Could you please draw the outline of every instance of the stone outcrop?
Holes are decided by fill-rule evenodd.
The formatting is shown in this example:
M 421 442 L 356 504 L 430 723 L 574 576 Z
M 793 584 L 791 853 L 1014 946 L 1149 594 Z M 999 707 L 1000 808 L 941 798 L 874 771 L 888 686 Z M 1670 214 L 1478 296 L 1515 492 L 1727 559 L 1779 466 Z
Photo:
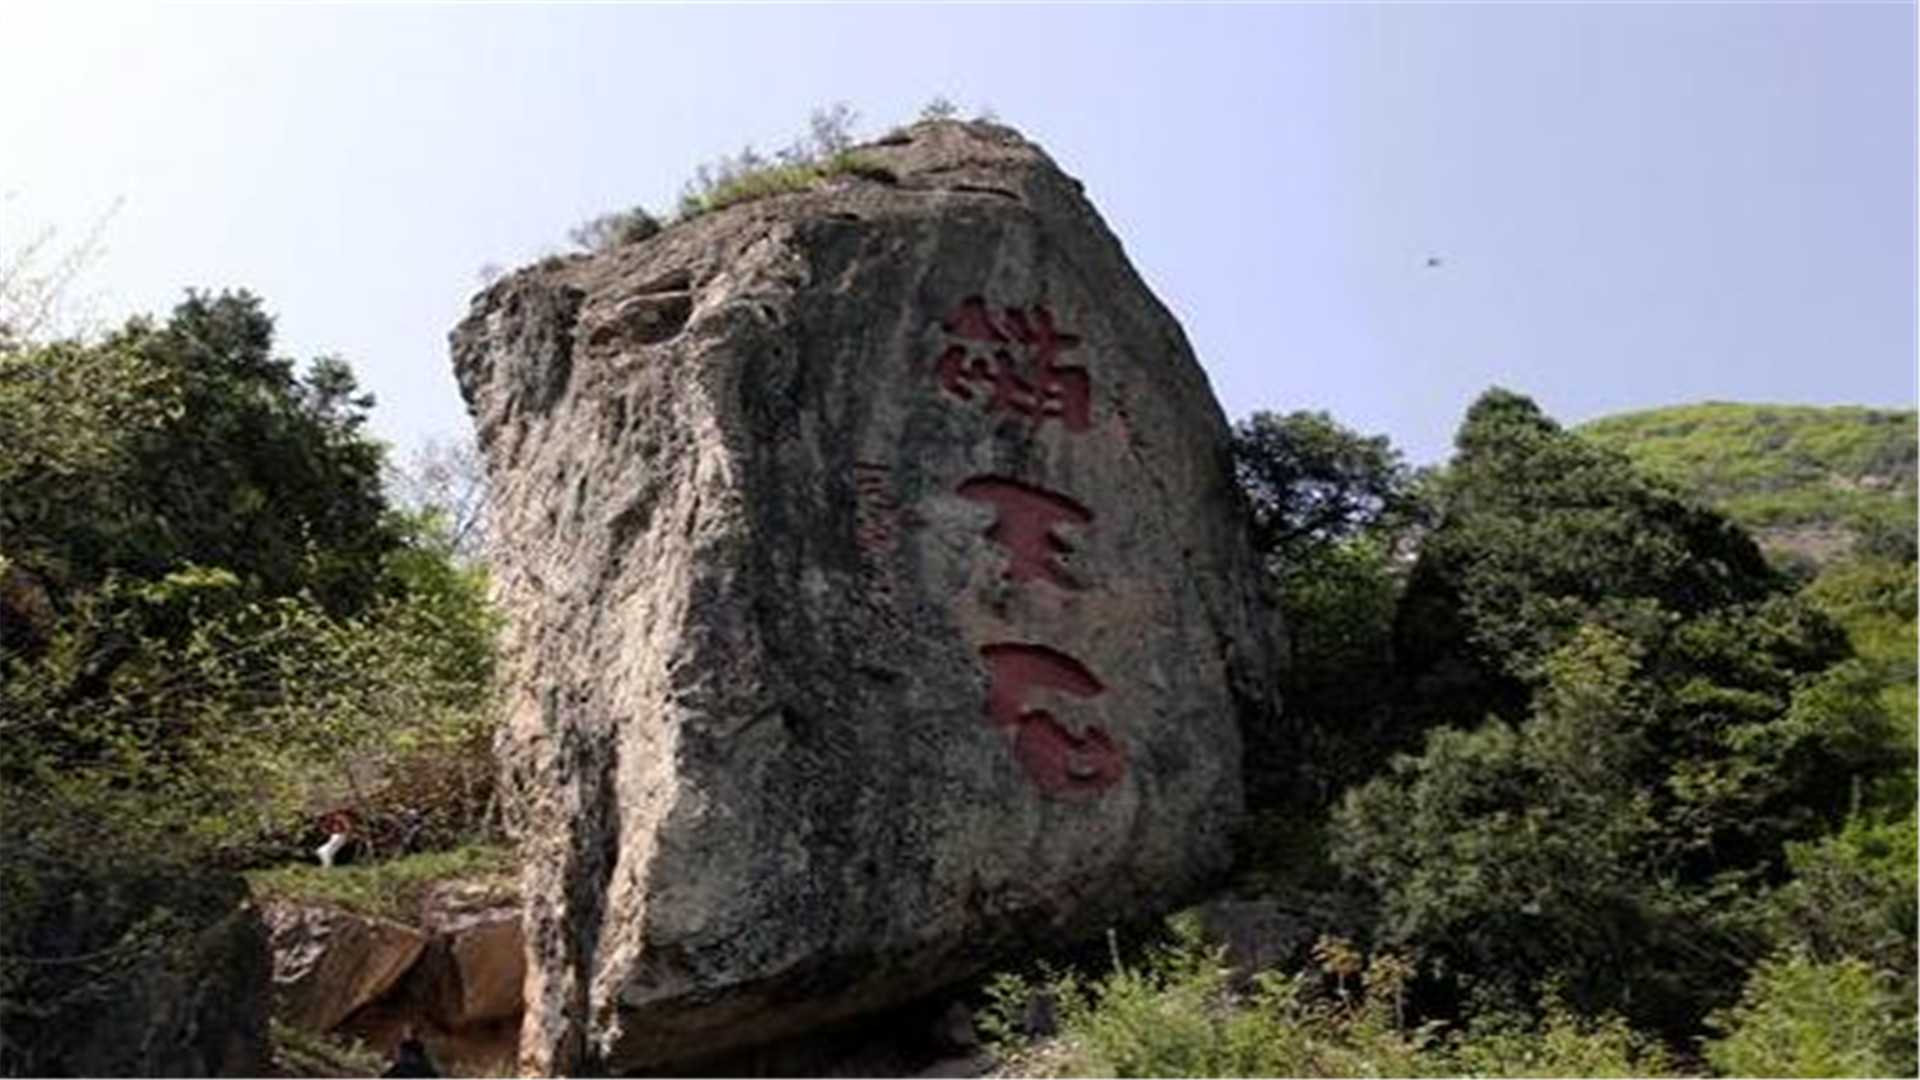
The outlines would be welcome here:
M 310 902 L 276 900 L 267 904 L 267 920 L 272 929 L 276 1017 L 305 1030 L 356 1037 L 381 1054 L 391 1053 L 406 1032 L 415 1031 L 438 1061 L 492 1069 L 514 1057 L 521 1015 L 526 953 L 518 898 L 494 880 L 452 880 L 434 884 L 423 896 L 415 923 L 401 923 Z
M 366 916 L 323 905 L 277 901 L 266 903 L 265 912 L 273 956 L 274 1014 L 285 1022 L 316 1032 L 329 1032 L 357 1010 L 384 995 L 412 968 L 427 943 L 421 931 L 392 921 Z
M 494 497 L 497 587 L 510 617 L 505 762 L 518 792 L 529 956 L 522 1067 L 543 1072 L 648 1067 L 780 1037 L 907 1000 L 975 973 L 1028 943 L 1061 941 L 1174 906 L 1223 871 L 1241 795 L 1239 722 L 1271 703 L 1272 625 L 1236 502 L 1226 424 L 1178 325 L 1140 280 L 1073 180 L 1009 129 L 931 122 L 860 150 L 862 168 L 806 191 L 733 207 L 596 256 L 550 260 L 490 286 L 452 336 L 453 358 L 487 460 Z
M 522 991 L 527 967 L 519 902 L 485 886 L 461 882 L 447 882 L 431 890 L 423 907 L 423 925 L 432 940 L 413 978 L 420 984 L 415 996 L 434 1025 L 449 1032 L 483 1024 L 519 1018 L 523 1010 Z

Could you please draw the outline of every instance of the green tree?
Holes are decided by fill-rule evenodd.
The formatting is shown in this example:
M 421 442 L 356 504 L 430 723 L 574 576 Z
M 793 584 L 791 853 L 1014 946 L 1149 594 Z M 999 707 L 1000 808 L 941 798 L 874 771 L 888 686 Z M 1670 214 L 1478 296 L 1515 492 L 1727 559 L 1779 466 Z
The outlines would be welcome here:
M 49 344 L 0 355 L 1 476 L 9 495 L 0 505 L 0 540 L 12 565 L 55 594 L 96 586 L 114 572 L 154 579 L 188 562 L 227 568 L 265 596 L 282 596 L 308 589 L 333 612 L 349 613 L 372 601 L 380 558 L 401 542 L 388 520 L 380 483 L 383 450 L 361 430 L 373 399 L 359 392 L 349 368 L 338 359 L 322 358 L 299 377 L 292 362 L 272 354 L 272 322 L 252 295 L 189 295 L 163 327 L 138 318 L 97 345 Z
M 1256 808 L 1287 815 L 1324 806 L 1344 787 L 1372 773 L 1392 747 L 1388 693 L 1393 665 L 1391 632 L 1404 577 L 1402 556 L 1425 523 L 1422 476 L 1409 469 L 1385 436 L 1360 436 L 1322 412 L 1297 411 L 1286 415 L 1259 412 L 1234 427 L 1235 473 L 1246 499 L 1258 548 L 1265 560 L 1279 600 L 1287 654 L 1281 690 L 1283 715 L 1274 732 L 1250 736 L 1247 769 L 1249 795 Z
M 1788 583 L 1770 568 L 1751 539 L 1723 517 L 1687 503 L 1663 483 L 1638 474 L 1626 458 L 1571 436 L 1522 396 L 1496 388 L 1471 405 L 1456 441 L 1456 454 L 1438 485 L 1439 521 L 1422 542 L 1397 619 L 1395 641 L 1407 721 L 1421 728 L 1443 722 L 1474 724 L 1489 710 L 1511 720 L 1524 715 L 1543 660 L 1586 621 L 1612 626 L 1636 641 L 1659 635 L 1670 620 L 1780 594 Z
M 181 955 L 246 892 L 229 870 L 281 857 L 311 811 L 349 803 L 360 811 L 360 833 L 382 853 L 465 841 L 489 830 L 494 616 L 485 603 L 483 570 L 455 557 L 454 539 L 439 512 L 396 513 L 381 490 L 383 448 L 363 432 L 368 399 L 343 361 L 320 359 L 302 375 L 272 352 L 272 323 L 252 296 L 191 294 L 163 327 L 139 318 L 98 342 L 17 342 L 0 358 L 0 692 L 0 954 L 0 1071 L 59 1072 L 104 1000 L 118 1000 L 144 967 Z
M 1249 504 L 1258 547 L 1271 559 L 1283 563 L 1302 560 L 1328 545 L 1374 532 L 1413 511 L 1413 474 L 1385 436 L 1360 436 L 1322 412 L 1298 411 L 1283 415 L 1260 411 L 1236 425 L 1234 432 L 1236 476 Z
M 1396 759 L 1389 773 L 1350 793 L 1334 817 L 1333 858 L 1379 898 L 1382 938 L 1526 1001 L 1549 969 L 1564 972 L 1571 1003 L 1618 1009 L 1642 1021 L 1683 1028 L 1713 1003 L 1764 938 L 1754 897 L 1786 877 L 1785 843 L 1816 838 L 1845 818 L 1855 783 L 1889 767 L 1874 683 L 1831 621 L 1792 594 L 1739 530 L 1637 475 L 1622 459 L 1563 432 L 1524 397 L 1494 390 L 1470 409 L 1443 487 L 1441 520 L 1424 541 L 1398 616 L 1398 657 L 1410 666 L 1401 711 L 1429 730 L 1423 753 Z

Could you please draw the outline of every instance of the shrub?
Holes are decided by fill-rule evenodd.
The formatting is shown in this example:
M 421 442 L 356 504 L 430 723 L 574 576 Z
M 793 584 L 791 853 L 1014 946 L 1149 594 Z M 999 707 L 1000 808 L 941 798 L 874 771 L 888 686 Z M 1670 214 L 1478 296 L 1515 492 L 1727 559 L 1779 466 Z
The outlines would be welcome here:
M 1658 1040 L 1637 1031 L 1618 1015 L 1582 1016 L 1551 994 L 1544 1004 L 1543 1016 L 1536 1018 L 1517 1013 L 1498 1011 L 1475 1015 L 1464 1029 L 1449 1036 L 1442 1056 L 1447 1065 L 1444 1072 L 1462 1075 L 1502 1077 L 1648 1077 L 1672 1074 L 1672 1060 Z
M 874 159 L 850 150 L 840 150 L 825 158 L 769 163 L 748 149 L 736 158 L 702 168 L 682 198 L 679 215 L 681 220 L 775 195 L 808 190 L 825 178 L 845 174 L 887 183 L 896 179 L 892 172 Z
M 991 1034 L 1019 1030 L 1028 1001 L 1038 992 L 1058 1002 L 1060 1040 L 1051 1049 L 1003 1039 L 998 1049 L 1014 1053 L 1014 1067 L 1023 1072 L 1104 1076 L 1303 1076 L 1418 1075 L 1433 1065 L 1421 1056 L 1433 1042 L 1434 1028 L 1403 1029 L 1398 1009 L 1409 968 L 1394 958 L 1382 956 L 1343 971 L 1361 976 L 1353 994 L 1326 995 L 1316 975 L 1256 974 L 1249 991 L 1235 992 L 1229 986 L 1220 950 L 1206 946 L 1194 922 L 1171 919 L 1174 940 L 1131 965 L 1114 950 L 1110 972 L 1090 982 L 1073 973 L 1053 976 L 1038 988 L 1008 977 L 995 981 L 981 1027 Z
M 683 221 L 737 204 L 784 193 L 808 190 L 825 178 L 846 174 L 883 182 L 894 182 L 894 174 L 879 162 L 852 149 L 857 114 L 843 102 L 813 112 L 809 133 L 768 159 L 749 146 L 737 154 L 700 166 L 682 194 L 677 220 Z
M 246 899 L 245 885 L 237 876 L 206 865 L 192 845 L 164 830 L 134 831 L 124 821 L 97 815 L 88 808 L 53 802 L 14 785 L 0 785 L 0 952 L 0 1076 L 85 1075 L 78 1062 L 99 1059 L 87 1046 L 97 1030 L 125 1021 L 127 1007 L 158 974 L 184 978 L 211 970 L 206 930 L 232 915 Z
M 1709 1023 L 1723 1034 L 1704 1043 L 1705 1058 L 1722 1074 L 1737 1076 L 1803 1076 L 1807 1077 L 1915 1075 L 1910 1028 L 1899 1020 L 1913 1011 L 1913 1000 L 1895 1000 L 1867 963 L 1849 958 L 1823 964 L 1802 952 L 1791 952 L 1763 961 L 1752 973 L 1737 1005 L 1715 1014 Z
M 571 229 L 568 236 L 573 243 L 588 251 L 599 252 L 648 239 L 661 231 L 662 223 L 642 206 L 635 206 L 626 210 L 607 213 L 591 219 Z

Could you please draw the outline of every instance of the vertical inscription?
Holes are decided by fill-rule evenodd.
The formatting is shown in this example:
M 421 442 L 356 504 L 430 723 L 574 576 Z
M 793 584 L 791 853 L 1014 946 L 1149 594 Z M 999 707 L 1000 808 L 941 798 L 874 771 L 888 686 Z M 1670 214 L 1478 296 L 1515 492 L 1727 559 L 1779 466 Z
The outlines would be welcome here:
M 1115 786 L 1124 776 L 1127 757 L 1119 741 L 1103 725 L 1086 718 L 1089 704 L 1106 693 L 1103 683 L 1079 660 L 1041 643 L 1004 642 L 985 645 L 979 652 L 989 683 L 985 713 L 991 727 L 1011 733 L 1013 758 L 1039 792 L 1057 798 L 1092 798 Z M 966 297 L 939 323 L 946 340 L 932 367 L 940 391 L 951 399 L 1032 419 L 1035 428 L 1055 420 L 1071 435 L 1091 427 L 1091 375 L 1086 367 L 1062 364 L 1062 355 L 1081 346 L 1081 336 L 1061 330 L 1047 306 L 993 308 L 979 295 Z M 1063 560 L 1075 547 L 1060 531 L 1065 526 L 1091 526 L 1095 515 L 1073 496 L 1010 477 L 982 475 L 964 479 L 955 490 L 962 498 L 992 506 L 996 516 L 985 536 L 1008 553 L 1002 576 L 1023 587 L 1083 589 Z M 1061 713 L 1035 702 L 1042 695 L 1065 703 Z

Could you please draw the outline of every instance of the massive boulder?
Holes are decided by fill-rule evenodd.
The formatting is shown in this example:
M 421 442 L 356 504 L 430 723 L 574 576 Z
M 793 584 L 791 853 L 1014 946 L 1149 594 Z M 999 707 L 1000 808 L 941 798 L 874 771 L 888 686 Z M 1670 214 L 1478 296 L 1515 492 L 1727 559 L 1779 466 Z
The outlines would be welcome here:
M 538 1072 L 645 1068 L 774 1038 L 899 1002 L 978 972 L 1017 947 L 1083 936 L 1187 899 L 1224 870 L 1241 797 L 1239 724 L 1271 704 L 1272 622 L 1236 501 L 1226 424 L 1178 324 L 1142 283 L 1073 180 L 1008 128 L 925 123 L 858 150 L 854 169 L 802 191 L 728 208 L 598 255 L 551 259 L 487 288 L 451 337 L 455 369 L 478 431 L 494 494 L 496 583 L 508 615 L 508 715 L 502 741 L 523 849 L 529 962 L 521 1064 Z

